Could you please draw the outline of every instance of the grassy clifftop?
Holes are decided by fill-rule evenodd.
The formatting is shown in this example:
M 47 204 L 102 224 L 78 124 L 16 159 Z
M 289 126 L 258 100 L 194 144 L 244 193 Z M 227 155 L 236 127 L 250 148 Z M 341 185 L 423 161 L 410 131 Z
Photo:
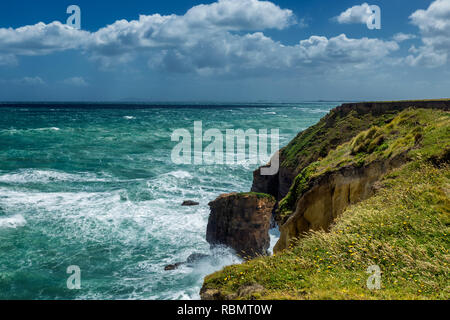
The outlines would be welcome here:
M 296 179 L 289 193 L 280 206 L 285 215 L 291 214 L 299 197 L 308 190 L 312 178 L 350 166 L 363 167 L 372 162 L 392 158 L 404 152 L 407 160 L 402 166 L 387 172 L 376 185 L 376 191 L 374 195 L 345 209 L 342 215 L 336 219 L 329 231 L 310 231 L 297 240 L 293 239 L 289 247 L 273 256 L 257 258 L 240 265 L 230 266 L 221 271 L 207 277 L 202 291 L 224 299 L 450 299 L 450 237 L 450 171 L 448 166 L 450 145 L 450 112 L 440 110 L 410 109 L 397 115 L 389 114 L 373 115 L 375 125 L 334 148 L 312 163 L 305 162 L 306 168 Z M 381 290 L 368 290 L 366 283 L 369 276 L 366 272 L 368 266 L 379 265 L 381 273 Z M 292 154 L 291 160 L 297 156 Z
M 366 130 L 375 125 L 381 126 L 390 121 L 400 112 L 408 108 L 437 109 L 450 111 L 450 99 L 441 99 L 439 100 L 418 100 L 350 103 L 346 103 L 332 110 L 315 125 L 299 133 L 287 146 L 280 150 L 280 170 L 278 175 L 272 176 L 261 176 L 260 169 L 254 172 L 252 191 L 272 194 L 279 200 L 286 196 L 295 177 L 308 165 L 326 156 L 331 150 L 348 141 L 362 131 Z
M 281 150 L 282 166 L 296 169 L 297 173 L 311 163 L 326 156 L 328 152 L 343 143 L 348 141 L 360 132 L 366 130 L 375 125 L 380 126 L 391 121 L 399 112 L 409 108 L 436 109 L 449 111 L 450 107 L 450 99 L 441 99 L 439 100 L 416 100 L 352 103 L 345 104 L 332 110 L 315 125 L 299 133 L 286 147 Z

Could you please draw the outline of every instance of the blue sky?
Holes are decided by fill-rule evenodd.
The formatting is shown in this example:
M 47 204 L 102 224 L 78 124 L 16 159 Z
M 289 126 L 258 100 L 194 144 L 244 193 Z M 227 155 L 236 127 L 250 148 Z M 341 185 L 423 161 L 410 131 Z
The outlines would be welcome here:
M 154 101 L 251 101 L 364 100 L 448 97 L 450 84 L 450 0 L 397 0 L 381 1 L 275 0 L 271 2 L 254 0 L 182 1 L 17 1 L 0 2 L 0 101 L 44 100 L 107 101 L 137 100 Z M 65 25 L 67 19 L 66 8 L 74 3 L 81 8 L 81 31 Z M 369 5 L 378 5 L 381 10 L 381 30 L 370 30 L 366 24 Z

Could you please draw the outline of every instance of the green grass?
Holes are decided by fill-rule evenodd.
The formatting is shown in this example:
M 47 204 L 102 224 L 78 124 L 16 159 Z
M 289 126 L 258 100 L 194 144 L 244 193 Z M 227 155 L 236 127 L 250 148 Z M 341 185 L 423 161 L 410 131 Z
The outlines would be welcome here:
M 336 222 L 330 233 L 322 232 L 312 232 L 290 248 L 275 256 L 256 259 L 240 265 L 230 266 L 219 272 L 205 278 L 205 287 L 220 289 L 225 296 L 236 292 L 241 286 L 256 283 L 262 285 L 266 290 L 255 297 L 240 297 L 245 298 L 276 299 L 450 299 L 449 249 L 450 219 L 448 191 L 450 174 L 448 166 L 439 169 L 429 164 L 410 163 L 383 181 L 384 187 L 377 195 L 350 208 Z M 382 271 L 382 290 L 371 291 L 366 286 L 367 277 L 366 268 L 374 264 L 379 265 Z
M 281 151 L 281 166 L 292 168 L 299 172 L 309 164 L 327 156 L 328 152 L 341 144 L 348 141 L 358 133 L 367 129 L 374 125 L 383 125 L 392 120 L 395 116 L 397 112 L 387 113 L 380 116 L 369 113 L 362 115 L 353 110 L 347 114 L 341 115 L 337 110 L 332 110 L 329 114 L 320 120 L 319 123 L 302 132 L 285 147 Z
M 239 265 L 230 266 L 205 278 L 204 288 L 218 290 L 224 298 L 245 299 L 439 299 L 448 300 L 450 296 L 450 237 L 450 172 L 448 164 L 448 150 L 450 146 L 449 113 L 431 110 L 408 110 L 401 113 L 389 124 L 368 131 L 332 151 L 325 159 L 314 164 L 314 174 L 319 174 L 359 160 L 370 161 L 383 157 L 388 157 L 408 149 L 411 161 L 388 174 L 380 181 L 374 196 L 350 207 L 336 220 L 330 232 L 318 231 L 309 233 L 276 256 L 258 258 Z M 369 290 L 365 284 L 369 276 L 366 271 L 370 265 L 378 265 L 382 272 L 380 290 Z M 367 138 L 373 139 L 380 129 L 387 139 L 377 147 L 352 156 L 352 148 L 361 143 L 370 144 Z M 265 290 L 244 296 L 236 296 L 238 289 L 253 284 L 262 285 Z M 302 179 L 298 177 L 297 188 L 305 188 Z

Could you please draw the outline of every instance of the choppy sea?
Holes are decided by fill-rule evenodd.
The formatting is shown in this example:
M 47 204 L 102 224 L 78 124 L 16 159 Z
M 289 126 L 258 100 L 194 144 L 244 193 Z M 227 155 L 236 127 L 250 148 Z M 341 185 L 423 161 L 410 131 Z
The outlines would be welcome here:
M 249 191 L 252 183 L 252 171 L 259 166 L 252 163 L 203 165 L 175 164 L 170 157 L 176 142 L 170 141 L 173 130 L 181 128 L 193 131 L 194 121 L 202 121 L 204 129 L 280 129 L 280 147 L 285 145 L 302 130 L 314 124 L 338 103 L 321 102 L 289 104 L 154 104 L 69 104 L 61 103 L 0 105 L 0 299 L 198 299 L 204 276 L 240 260 L 231 250 L 224 248 L 211 249 L 205 239 L 206 228 L 209 211 L 208 203 L 222 193 Z M 70 290 L 67 286 L 67 267 L 74 265 L 80 267 L 81 290 Z M 164 271 L 165 265 L 186 260 L 193 253 L 205 254 L 210 257 L 172 271 Z M 181 207 L 183 200 L 199 201 L 199 206 Z

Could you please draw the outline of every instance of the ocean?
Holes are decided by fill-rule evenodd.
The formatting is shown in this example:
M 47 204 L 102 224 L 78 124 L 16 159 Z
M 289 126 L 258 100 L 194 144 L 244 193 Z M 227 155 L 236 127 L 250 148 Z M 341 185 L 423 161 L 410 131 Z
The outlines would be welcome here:
M 202 121 L 204 129 L 279 129 L 281 146 L 285 145 L 302 130 L 314 124 L 339 102 L 316 102 L 289 104 L 153 104 L 73 104 L 61 103 L 0 105 L 0 299 L 198 299 L 204 276 L 241 260 L 228 248 L 211 249 L 205 238 L 209 210 L 208 203 L 222 193 L 250 191 L 252 181 L 252 171 L 259 166 L 251 162 L 231 165 L 215 164 L 210 165 L 176 164 L 171 160 L 171 151 L 177 143 L 170 140 L 173 130 L 181 128 L 193 131 L 194 121 Z M 193 253 L 205 254 L 209 257 L 171 271 L 164 271 L 164 265 L 185 261 Z M 80 271 L 81 289 L 68 289 L 67 281 L 71 274 L 66 272 L 69 266 L 78 266 Z M 185 207 L 180 205 L 185 199 L 200 202 L 199 206 Z M 271 242 L 277 241 L 275 231 Z

